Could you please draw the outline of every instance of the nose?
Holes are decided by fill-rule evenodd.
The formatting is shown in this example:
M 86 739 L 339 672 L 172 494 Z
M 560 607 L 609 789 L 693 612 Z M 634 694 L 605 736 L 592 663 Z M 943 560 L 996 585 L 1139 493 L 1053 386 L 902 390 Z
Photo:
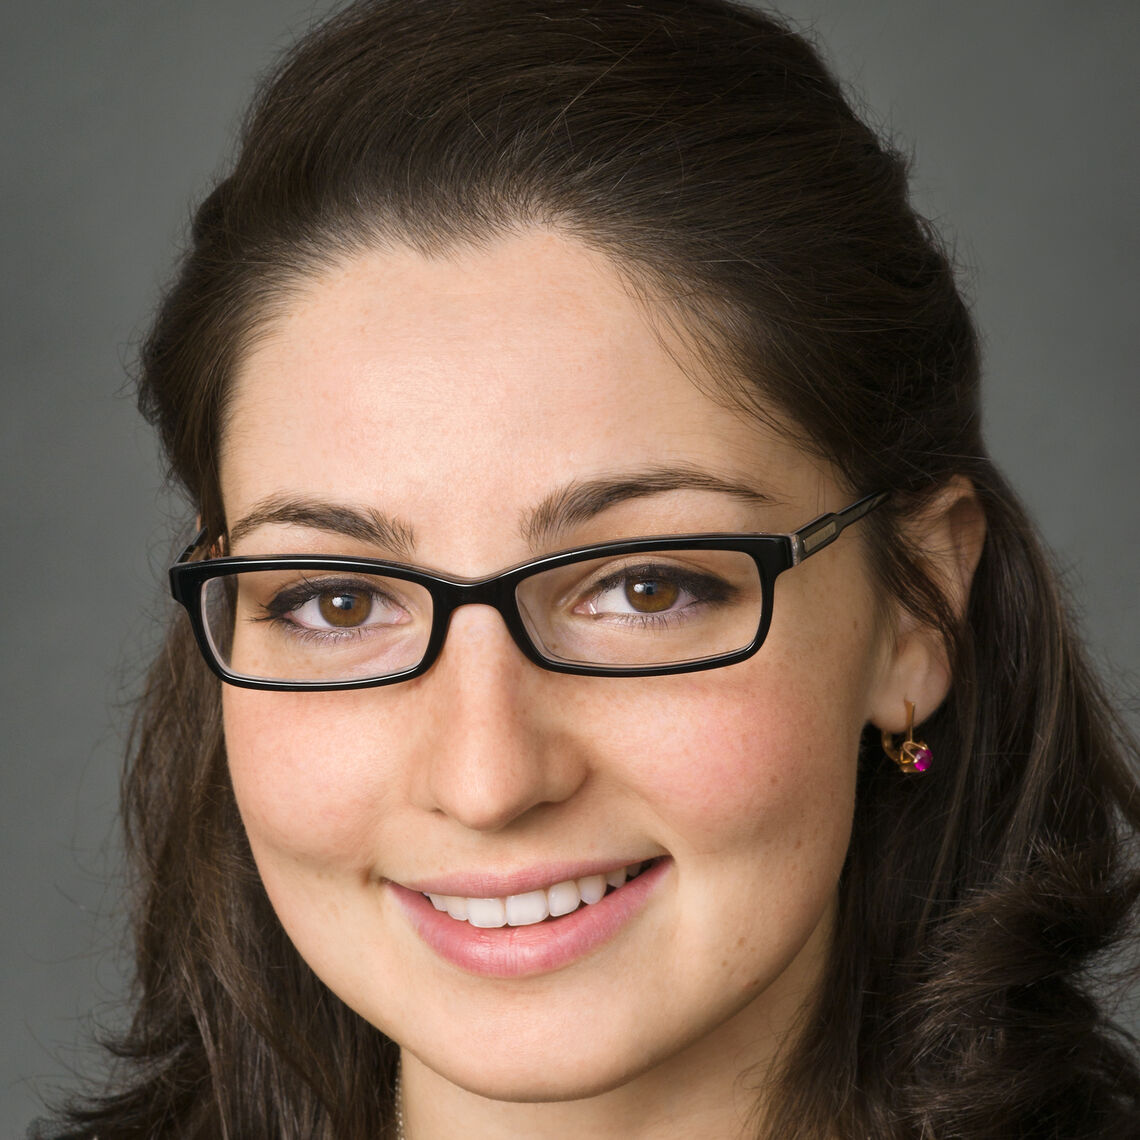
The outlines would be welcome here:
M 584 781 L 588 770 L 587 753 L 560 713 L 555 685 L 568 679 L 541 669 L 526 659 L 514 643 L 499 613 L 486 605 L 466 605 L 453 612 L 443 650 L 431 669 L 417 681 L 421 703 L 413 748 L 417 798 L 423 807 L 442 812 L 468 829 L 484 832 L 499 831 L 540 805 L 556 804 L 571 798 Z

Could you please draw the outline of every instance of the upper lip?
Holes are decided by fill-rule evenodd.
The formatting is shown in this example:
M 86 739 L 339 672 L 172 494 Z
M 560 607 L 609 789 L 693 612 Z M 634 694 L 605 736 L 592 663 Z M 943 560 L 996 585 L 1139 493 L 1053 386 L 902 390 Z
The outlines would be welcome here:
M 390 880 L 408 889 L 426 894 L 436 894 L 477 898 L 501 898 L 547 888 L 561 882 L 609 872 L 658 857 L 651 854 L 614 859 L 604 859 L 582 862 L 553 862 L 506 872 L 483 871 L 450 873 L 411 880 Z

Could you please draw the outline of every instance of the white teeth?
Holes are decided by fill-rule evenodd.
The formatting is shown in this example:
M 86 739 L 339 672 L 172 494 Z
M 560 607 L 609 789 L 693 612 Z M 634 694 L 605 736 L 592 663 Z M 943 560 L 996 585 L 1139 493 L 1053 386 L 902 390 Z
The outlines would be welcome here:
M 557 917 L 571 913 L 583 903 L 591 906 L 603 899 L 608 886 L 616 889 L 640 872 L 644 864 L 639 862 L 609 872 L 561 882 L 550 887 L 501 898 L 470 898 L 430 893 L 426 894 L 436 910 L 446 911 L 451 918 L 466 921 L 477 928 L 497 928 L 505 925 L 518 926 L 537 924 L 548 917 Z
M 470 897 L 467 901 L 467 921 L 473 926 L 483 928 L 496 928 L 507 924 L 506 907 L 504 900 L 500 898 L 476 899 Z
M 577 882 L 569 880 L 554 885 L 547 890 L 549 914 L 555 918 L 572 912 L 577 909 L 581 902 Z
M 506 923 L 513 926 L 531 925 L 542 921 L 549 916 L 547 892 L 541 889 L 522 894 L 509 896 L 506 901 L 505 913 Z
M 592 875 L 578 880 L 578 888 L 583 902 L 590 905 L 597 903 L 604 895 L 606 891 L 606 875 Z

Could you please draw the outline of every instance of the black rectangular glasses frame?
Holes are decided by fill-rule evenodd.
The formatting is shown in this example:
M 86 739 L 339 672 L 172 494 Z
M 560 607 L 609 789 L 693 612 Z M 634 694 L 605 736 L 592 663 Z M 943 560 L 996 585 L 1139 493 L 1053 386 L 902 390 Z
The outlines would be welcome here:
M 489 605 L 499 612 L 517 646 L 530 661 L 544 669 L 567 674 L 626 677 L 676 674 L 720 667 L 747 659 L 761 647 L 770 625 L 775 578 L 833 542 L 844 529 L 884 502 L 886 491 L 868 495 L 839 512 L 823 514 L 796 531 L 788 534 L 708 534 L 650 537 L 582 547 L 528 561 L 491 576 L 475 579 L 439 575 L 414 566 L 374 559 L 282 555 L 260 558 L 232 556 L 193 562 L 189 560 L 208 538 L 205 531 L 200 532 L 168 571 L 173 598 L 187 609 L 198 645 L 209 667 L 225 682 L 245 688 L 280 691 L 320 691 L 353 689 L 392 684 L 423 675 L 441 652 L 452 612 L 463 605 Z M 520 582 L 537 573 L 588 560 L 642 553 L 693 550 L 739 551 L 750 555 L 757 568 L 763 596 L 760 622 L 750 643 L 729 652 L 677 663 L 630 666 L 612 666 L 565 661 L 545 655 L 528 632 L 515 593 Z M 207 633 L 201 602 L 203 587 L 213 578 L 247 572 L 295 569 L 381 575 L 418 584 L 432 599 L 432 628 L 422 656 L 415 666 L 393 674 L 329 681 L 287 681 L 256 678 L 231 671 L 220 659 Z

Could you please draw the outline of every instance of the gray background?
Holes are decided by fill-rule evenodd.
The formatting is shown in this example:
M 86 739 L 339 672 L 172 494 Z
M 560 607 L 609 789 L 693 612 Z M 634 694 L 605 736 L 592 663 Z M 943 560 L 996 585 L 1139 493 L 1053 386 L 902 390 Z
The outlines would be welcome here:
M 163 609 L 160 578 L 185 512 L 163 494 L 153 445 L 125 390 L 126 369 L 193 202 L 229 150 L 233 127 L 258 72 L 329 3 L 271 0 L 42 0 L 4 4 L 0 55 L 3 90 L 2 297 L 2 581 L 0 823 L 0 1135 L 17 1135 L 37 1108 L 36 1091 L 73 1083 L 69 1069 L 91 1070 L 90 1020 L 115 1025 L 124 969 L 115 818 L 116 787 L 127 712 Z M 1135 63 L 1140 54 L 1140 4 L 1107 0 L 795 0 L 784 11 L 815 26 L 837 66 L 881 122 L 915 147 L 918 200 L 955 238 L 987 343 L 989 440 L 1066 568 L 1089 639 L 1121 693 L 1136 691 L 1140 613 L 1137 600 L 1137 290 Z

